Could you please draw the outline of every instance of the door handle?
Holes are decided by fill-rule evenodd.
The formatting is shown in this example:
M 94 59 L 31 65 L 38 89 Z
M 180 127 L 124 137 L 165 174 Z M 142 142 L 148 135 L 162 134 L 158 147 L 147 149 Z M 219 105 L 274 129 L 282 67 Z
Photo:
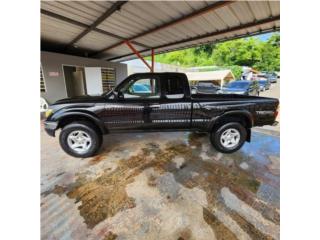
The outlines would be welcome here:
M 150 105 L 151 108 L 160 108 L 162 106 L 158 105 Z

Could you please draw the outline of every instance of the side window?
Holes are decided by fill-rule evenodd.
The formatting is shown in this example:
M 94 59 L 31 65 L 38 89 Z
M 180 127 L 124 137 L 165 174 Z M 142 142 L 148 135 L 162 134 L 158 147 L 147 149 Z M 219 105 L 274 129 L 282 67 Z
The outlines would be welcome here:
M 177 77 L 171 77 L 169 76 L 167 80 L 167 85 L 165 94 L 166 98 L 171 99 L 180 99 L 184 98 L 184 81 L 182 81 Z
M 121 90 L 123 94 L 125 99 L 131 99 L 140 98 L 144 99 L 153 98 L 160 98 L 160 93 L 159 80 L 156 78 L 145 78 L 141 79 L 133 79 L 126 84 Z

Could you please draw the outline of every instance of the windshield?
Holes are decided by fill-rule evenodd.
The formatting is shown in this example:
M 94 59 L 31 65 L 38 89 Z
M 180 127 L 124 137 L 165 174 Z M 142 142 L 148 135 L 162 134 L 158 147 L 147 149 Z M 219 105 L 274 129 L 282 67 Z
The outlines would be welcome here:
M 230 83 L 226 86 L 229 88 L 245 88 L 249 86 L 250 82 L 239 81 L 235 81 Z

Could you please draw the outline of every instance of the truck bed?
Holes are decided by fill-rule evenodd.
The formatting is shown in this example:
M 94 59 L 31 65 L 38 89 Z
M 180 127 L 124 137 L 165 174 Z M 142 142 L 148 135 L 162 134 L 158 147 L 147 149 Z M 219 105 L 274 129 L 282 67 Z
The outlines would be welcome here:
M 278 100 L 273 98 L 262 97 L 258 96 L 251 96 L 236 94 L 193 94 L 192 93 L 191 98 L 193 101 L 201 101 L 199 102 L 206 101 L 219 101 L 217 102 L 226 101 L 230 102 L 235 101 L 258 101 L 258 102 L 262 101 L 266 102 L 264 101 L 278 102 Z

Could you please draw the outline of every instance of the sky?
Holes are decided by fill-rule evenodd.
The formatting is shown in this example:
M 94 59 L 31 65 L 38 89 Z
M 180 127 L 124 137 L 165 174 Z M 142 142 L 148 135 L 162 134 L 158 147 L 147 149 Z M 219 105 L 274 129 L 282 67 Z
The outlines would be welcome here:
M 262 41 L 266 41 L 275 33 L 266 33 L 264 34 L 263 34 L 256 36 L 258 38 Z

